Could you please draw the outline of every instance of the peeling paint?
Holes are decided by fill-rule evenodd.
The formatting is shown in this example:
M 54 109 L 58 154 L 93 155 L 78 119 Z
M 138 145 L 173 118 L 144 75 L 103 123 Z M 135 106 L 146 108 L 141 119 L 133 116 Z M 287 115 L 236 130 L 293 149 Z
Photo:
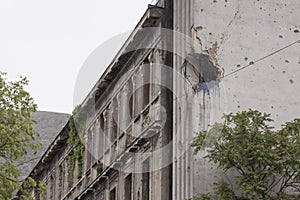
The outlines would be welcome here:
M 218 44 L 216 41 L 212 46 L 212 47 L 208 49 L 208 53 L 212 61 L 215 66 L 218 66 L 217 54 Z
M 192 36 L 194 44 L 193 45 L 195 53 L 202 53 L 208 55 L 209 55 L 210 58 L 214 66 L 218 68 L 220 73 L 220 78 L 222 77 L 224 73 L 224 69 L 219 66 L 217 55 L 218 55 L 217 52 L 219 48 L 218 42 L 217 41 L 213 43 L 211 47 L 206 49 L 203 46 L 201 39 L 198 35 L 199 31 L 203 30 L 203 26 L 199 26 L 195 27 L 193 25 L 192 30 Z M 224 41 L 224 35 L 222 35 L 221 40 Z

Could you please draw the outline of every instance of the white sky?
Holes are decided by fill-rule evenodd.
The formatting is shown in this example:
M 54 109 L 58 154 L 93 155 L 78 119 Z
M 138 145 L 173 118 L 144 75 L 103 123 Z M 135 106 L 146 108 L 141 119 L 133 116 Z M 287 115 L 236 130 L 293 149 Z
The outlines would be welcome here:
M 81 67 L 89 55 L 101 44 L 112 37 L 121 33 L 132 30 L 138 22 L 146 10 L 148 5 L 153 0 L 131 0 L 127 1 L 117 0 L 79 0 L 0 0 L 0 71 L 8 73 L 8 79 L 15 80 L 20 76 L 26 76 L 30 81 L 28 89 L 38 105 L 39 110 L 70 113 L 73 109 L 73 95 L 76 79 Z

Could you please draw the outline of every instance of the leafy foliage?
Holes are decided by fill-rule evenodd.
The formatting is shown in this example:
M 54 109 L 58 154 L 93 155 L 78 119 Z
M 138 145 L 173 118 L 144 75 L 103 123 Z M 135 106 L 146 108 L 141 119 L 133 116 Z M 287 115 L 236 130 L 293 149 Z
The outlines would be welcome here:
M 70 129 L 68 141 L 67 140 L 68 145 L 74 145 L 74 148 L 71 154 L 70 153 L 70 158 L 68 159 L 69 163 L 69 174 L 73 177 L 76 164 L 76 160 L 78 163 L 78 178 L 80 178 L 82 177 L 83 165 L 83 160 L 85 149 L 82 139 L 77 131 L 74 116 L 76 115 L 77 111 L 78 108 L 75 108 L 73 112 L 73 115 L 70 116 L 69 121 L 69 127 Z
M 236 178 L 237 189 L 241 191 L 238 196 L 235 191 L 228 183 L 222 182 L 217 184 L 215 190 L 216 199 L 252 199 L 299 199 L 300 187 L 300 119 L 294 119 L 293 121 L 285 123 L 280 130 L 276 130 L 270 125 L 272 121 L 269 114 L 264 113 L 254 110 L 250 110 L 232 114 L 224 115 L 225 122 L 221 129 L 219 123 L 212 128 L 220 130 L 218 137 L 213 143 L 212 147 L 209 151 L 208 157 L 210 161 L 216 163 L 218 167 L 226 171 L 234 169 L 238 175 Z M 195 153 L 201 151 L 205 145 L 207 132 L 201 132 L 193 141 L 192 146 L 195 147 Z M 207 195 L 199 198 L 203 200 L 208 198 Z M 288 195 L 289 192 L 294 192 L 294 196 Z
M 20 171 L 16 163 L 18 161 L 31 149 L 35 151 L 40 144 L 34 142 L 35 137 L 39 135 L 38 133 L 34 131 L 33 126 L 36 122 L 31 118 L 31 113 L 35 112 L 37 107 L 29 93 L 23 88 L 28 84 L 28 80 L 26 78 L 22 78 L 18 81 L 7 81 L 5 74 L 0 72 L 0 199 L 11 199 L 13 192 L 17 189 L 21 189 L 21 181 L 18 179 L 20 175 Z
M 23 187 L 20 197 L 21 200 L 34 200 L 34 199 L 31 195 L 33 190 L 35 189 L 37 192 L 38 195 L 39 193 L 44 200 L 46 196 L 46 184 L 41 181 L 38 182 L 38 183 L 33 179 L 30 177 L 28 177 L 23 183 L 22 187 Z

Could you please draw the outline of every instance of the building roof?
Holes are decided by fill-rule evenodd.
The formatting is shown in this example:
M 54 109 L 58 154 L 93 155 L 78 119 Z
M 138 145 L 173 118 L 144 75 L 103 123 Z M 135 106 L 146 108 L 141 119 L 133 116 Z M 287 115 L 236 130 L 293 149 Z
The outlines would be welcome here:
M 40 136 L 36 138 L 36 141 L 42 143 L 42 146 L 38 149 L 37 154 L 38 155 L 33 155 L 33 152 L 30 152 L 20 161 L 19 165 L 21 173 L 21 178 L 22 180 L 27 177 L 37 164 L 43 155 L 47 150 L 49 146 L 59 134 L 62 129 L 66 124 L 68 122 L 69 114 L 52 112 L 38 111 L 34 113 L 33 114 L 33 118 L 38 123 L 34 125 L 34 130 L 40 134 Z

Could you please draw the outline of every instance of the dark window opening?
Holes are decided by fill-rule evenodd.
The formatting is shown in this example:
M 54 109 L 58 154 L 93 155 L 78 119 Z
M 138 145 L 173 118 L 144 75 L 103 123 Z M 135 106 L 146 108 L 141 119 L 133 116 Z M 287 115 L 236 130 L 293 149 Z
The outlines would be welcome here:
M 131 200 L 132 198 L 132 174 L 129 174 L 125 179 L 125 200 Z
M 101 128 L 100 132 L 103 132 L 104 130 L 104 114 L 103 113 L 99 115 L 101 116 L 99 118 L 100 124 L 100 130 Z
M 64 190 L 64 169 L 65 171 L 64 166 L 64 160 L 61 165 L 59 167 L 59 183 L 58 187 L 60 188 L 59 191 L 58 198 L 60 199 L 62 196 L 62 194 Z
M 133 92 L 133 86 L 131 81 L 129 81 L 128 84 L 128 105 L 125 106 L 129 106 L 129 115 L 131 119 L 130 118 L 130 122 L 133 117 L 133 95 L 134 97 Z
M 98 156 L 97 160 L 98 159 L 103 155 L 104 149 L 103 151 L 104 147 L 104 138 L 105 140 L 104 135 L 105 125 L 104 114 L 102 114 L 104 113 L 100 114 L 99 119 L 99 124 L 100 124 L 98 137 L 98 141 L 99 141 L 97 145 L 99 146 L 97 146 L 98 150 Z
M 135 80 L 134 96 L 134 117 L 137 117 L 140 113 L 142 111 L 143 105 L 143 91 L 142 74 L 142 70 L 139 70 L 136 75 Z
M 104 196 L 104 191 L 102 190 L 96 194 L 96 199 L 99 200 L 104 200 L 105 194 Z
M 116 121 L 114 120 L 116 119 L 113 119 L 112 126 L 112 141 L 111 139 L 112 142 L 116 140 L 117 136 L 117 130 L 118 130 Z
M 118 129 L 117 123 L 118 119 L 118 104 L 116 99 L 114 99 L 113 102 L 112 110 L 111 119 L 111 128 L 110 126 L 111 132 L 111 142 L 113 142 L 117 139 Z
M 91 152 L 90 152 L 92 148 L 91 143 L 92 145 L 92 132 L 89 130 L 87 134 L 88 134 L 87 137 L 87 145 L 86 147 L 88 148 L 85 148 L 86 154 L 86 160 L 85 158 L 86 164 L 86 169 L 85 169 L 86 171 L 90 169 L 91 165 Z M 79 173 L 80 175 L 80 172 Z
M 144 77 L 143 84 L 144 82 L 143 87 L 143 108 L 148 105 L 149 101 L 150 91 L 150 83 L 149 85 L 150 79 L 150 69 L 149 65 L 145 65 L 144 68 Z
M 116 188 L 115 188 L 111 190 L 110 193 L 110 200 L 116 200 Z
M 66 170 L 67 175 L 68 174 L 67 178 L 68 182 L 68 190 L 69 190 L 73 187 L 73 183 L 74 171 L 72 175 L 72 171 L 68 169 L 70 169 L 72 166 L 72 161 L 73 163 L 72 159 L 74 152 L 75 151 L 71 151 L 69 155 L 68 154 L 67 163 L 68 166 L 67 167 L 68 170 Z
M 142 175 L 142 199 L 145 200 L 149 200 L 150 184 L 150 172 L 149 159 L 147 159 L 147 160 L 143 162 L 143 171 L 144 171 Z
M 53 172 L 50 176 L 50 199 L 54 199 L 55 193 L 55 173 Z

